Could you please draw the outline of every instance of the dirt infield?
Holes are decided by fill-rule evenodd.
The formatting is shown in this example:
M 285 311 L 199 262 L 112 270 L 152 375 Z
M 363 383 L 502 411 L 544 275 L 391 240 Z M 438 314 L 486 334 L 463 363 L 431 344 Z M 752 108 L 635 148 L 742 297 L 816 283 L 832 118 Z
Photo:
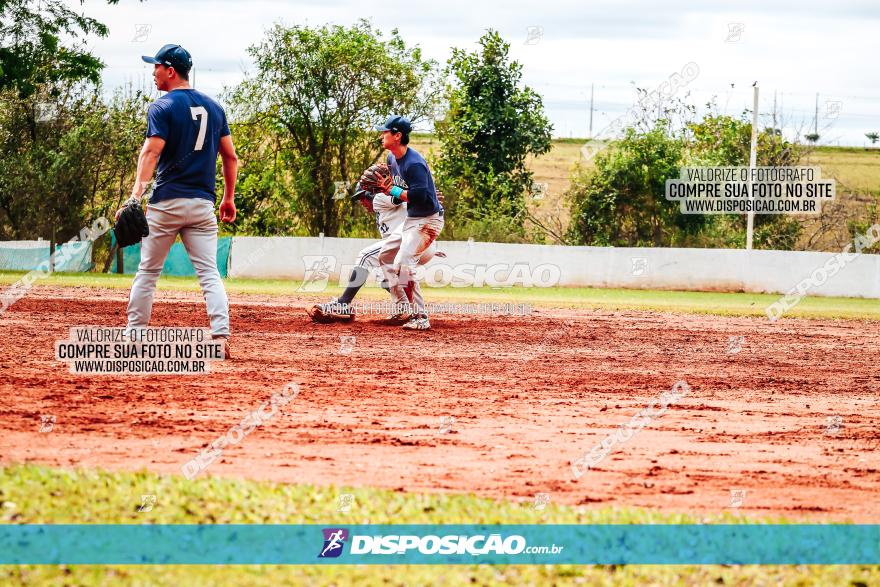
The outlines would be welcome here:
M 0 317 L 1 461 L 180 473 L 181 466 L 291 380 L 303 390 L 281 414 L 224 453 L 206 474 L 322 484 L 365 485 L 428 492 L 452 491 L 532 501 L 536 493 L 549 493 L 551 502 L 603 506 L 635 506 L 701 514 L 737 511 L 753 515 L 879 523 L 880 485 L 880 329 L 877 322 L 735 318 L 647 312 L 538 309 L 528 317 L 435 316 L 433 332 L 407 332 L 368 320 L 326 326 L 312 324 L 303 310 L 314 298 L 237 296 L 232 299 L 233 361 L 216 365 L 208 376 L 125 377 L 72 375 L 54 357 L 54 340 L 64 338 L 72 325 L 124 325 L 125 291 L 39 288 Z M 570 465 L 682 378 L 692 391 L 576 481 Z M 161 292 L 156 298 L 152 326 L 205 326 L 204 307 L 199 294 Z M 341 335 L 357 336 L 351 355 L 340 354 Z M 731 336 L 745 336 L 741 352 L 727 353 Z M 57 417 L 52 432 L 40 432 L 42 414 Z M 730 490 L 745 490 L 741 505 L 732 508 Z

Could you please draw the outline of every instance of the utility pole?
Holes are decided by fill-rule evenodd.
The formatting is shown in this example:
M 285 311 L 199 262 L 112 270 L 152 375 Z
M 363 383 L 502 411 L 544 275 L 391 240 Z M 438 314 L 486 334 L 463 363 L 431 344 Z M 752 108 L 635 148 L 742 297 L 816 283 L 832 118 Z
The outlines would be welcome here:
M 780 128 L 784 128 L 784 94 L 783 92 L 780 96 L 780 107 L 779 112 Z
M 818 108 L 819 98 L 819 94 L 818 92 L 816 93 L 815 108 L 814 128 L 814 132 L 817 136 L 818 134 Z
M 749 169 L 749 178 L 748 185 L 750 201 L 753 201 L 753 186 L 751 176 L 756 167 L 757 151 L 757 141 L 758 133 L 757 128 L 758 124 L 759 90 L 756 84 L 753 89 L 754 90 L 753 103 L 753 112 L 751 134 Z M 750 251 L 753 247 L 754 215 L 754 211 L 749 211 L 747 217 L 747 232 L 746 249 Z
M 774 90 L 773 113 L 773 123 L 774 133 L 777 128 L 777 124 L 777 92 L 778 91 Z
M 53 222 L 51 232 L 49 256 L 49 273 L 54 273 L 55 269 L 55 262 L 54 264 L 56 250 L 55 246 L 56 238 L 56 230 Z
M 592 139 L 593 125 L 594 100 L 594 85 L 595 84 L 591 83 L 590 106 L 589 127 L 588 134 L 588 138 Z

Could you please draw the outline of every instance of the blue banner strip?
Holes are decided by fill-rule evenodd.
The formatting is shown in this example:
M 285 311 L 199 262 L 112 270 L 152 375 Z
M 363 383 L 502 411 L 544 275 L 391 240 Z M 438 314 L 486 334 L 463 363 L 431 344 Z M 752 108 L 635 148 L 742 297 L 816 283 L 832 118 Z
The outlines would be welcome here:
M 607 564 L 880 564 L 880 525 L 408 525 L 0 525 L 0 564 Z

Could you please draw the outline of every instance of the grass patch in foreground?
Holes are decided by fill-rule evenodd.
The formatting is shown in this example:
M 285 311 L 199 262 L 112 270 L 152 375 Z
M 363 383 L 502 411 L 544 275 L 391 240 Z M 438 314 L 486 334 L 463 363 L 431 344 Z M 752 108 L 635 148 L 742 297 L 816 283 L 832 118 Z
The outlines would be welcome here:
M 736 316 L 766 316 L 765 309 L 782 296 L 775 294 L 729 293 L 568 287 L 532 288 L 517 287 L 499 288 L 445 287 L 441 288 L 424 287 L 427 301 L 519 303 L 553 307 L 587 308 L 611 310 L 644 310 Z M 804 297 L 797 306 L 785 313 L 785 318 L 850 319 L 880 320 L 880 304 L 876 299 L 821 297 Z M 325 301 L 341 293 L 343 288 L 334 285 L 319 293 L 301 293 L 296 291 L 301 282 L 288 280 L 248 279 L 230 278 L 224 281 L 229 294 L 276 295 L 294 295 L 312 297 L 317 301 Z M 37 286 L 66 287 L 93 287 L 129 289 L 134 276 L 96 273 L 56 274 L 36 282 Z M 159 289 L 169 291 L 200 291 L 196 277 L 162 277 L 159 281 Z M 363 300 L 388 300 L 387 294 L 377 286 L 372 285 L 361 292 L 359 298 Z M 20 279 L 24 272 L 0 272 L 0 285 L 11 284 Z
M 28 465 L 10 465 L 0 468 L 0 523 L 319 523 L 331 525 L 385 523 L 750 523 L 748 519 L 726 513 L 706 518 L 633 509 L 594 509 L 548 504 L 543 512 L 532 509 L 531 504 L 492 500 L 471 495 L 439 494 L 412 494 L 372 488 L 338 488 L 214 478 L 189 481 L 182 477 L 140 472 L 113 473 L 94 470 L 67 470 Z M 662 566 L 658 565 L 604 566 L 373 566 L 185 566 L 90 565 L 86 566 L 0 566 L 0 581 L 4 584 L 45 584 L 272 585 L 286 584 L 383 585 L 470 584 L 561 585 L 704 585 L 708 584 L 863 585 L 880 583 L 880 568 L 852 566 Z M 335 511 L 339 494 L 352 493 L 355 501 L 349 514 Z M 157 501 L 151 512 L 138 512 L 142 495 L 156 495 Z M 785 523 L 783 519 L 759 521 Z

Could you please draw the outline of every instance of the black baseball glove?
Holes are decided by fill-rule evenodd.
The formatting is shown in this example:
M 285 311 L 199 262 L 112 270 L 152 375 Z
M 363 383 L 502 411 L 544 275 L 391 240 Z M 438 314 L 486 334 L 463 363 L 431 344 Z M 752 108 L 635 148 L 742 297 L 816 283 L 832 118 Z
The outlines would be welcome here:
M 372 166 L 364 171 L 359 181 L 360 188 L 371 193 L 388 193 L 393 185 L 393 181 L 391 171 L 387 164 L 381 163 Z
M 113 230 L 119 247 L 124 247 L 139 243 L 145 237 L 149 235 L 148 222 L 139 202 L 132 202 L 124 207 L 117 220 Z

